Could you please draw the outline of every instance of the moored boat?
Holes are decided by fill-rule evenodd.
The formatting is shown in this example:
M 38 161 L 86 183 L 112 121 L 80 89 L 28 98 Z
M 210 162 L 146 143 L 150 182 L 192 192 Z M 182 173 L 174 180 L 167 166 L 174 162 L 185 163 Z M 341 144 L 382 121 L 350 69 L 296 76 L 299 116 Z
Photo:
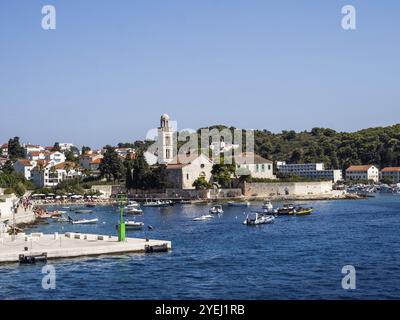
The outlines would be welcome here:
M 262 204 L 262 209 L 267 212 L 273 212 L 273 206 L 271 202 L 269 201 L 264 201 L 263 206 Z
M 194 221 L 204 221 L 212 219 L 214 217 L 211 215 L 202 215 L 204 216 L 197 217 L 192 220 Z
M 143 210 L 140 207 L 139 203 L 138 203 L 134 201 L 130 201 L 128 205 L 124 208 L 124 212 L 130 214 L 143 214 Z
M 210 214 L 220 214 L 224 212 L 221 205 L 216 205 L 212 207 L 209 211 Z
M 147 201 L 141 205 L 144 207 L 165 207 L 172 206 L 173 204 L 173 202 L 169 200 L 157 200 L 153 201 Z
M 96 224 L 98 222 L 98 218 L 93 218 L 95 219 L 88 219 L 72 220 L 71 218 L 70 223 L 73 224 Z
M 270 215 L 265 215 L 264 213 L 256 212 L 252 212 L 247 215 L 246 219 L 243 223 L 243 224 L 248 225 L 252 225 L 269 224 L 274 222 L 275 218 L 274 216 Z
M 230 201 L 229 203 L 228 201 L 228 205 L 234 207 L 246 207 L 250 206 L 250 202 L 249 201 L 245 201 L 241 202 Z

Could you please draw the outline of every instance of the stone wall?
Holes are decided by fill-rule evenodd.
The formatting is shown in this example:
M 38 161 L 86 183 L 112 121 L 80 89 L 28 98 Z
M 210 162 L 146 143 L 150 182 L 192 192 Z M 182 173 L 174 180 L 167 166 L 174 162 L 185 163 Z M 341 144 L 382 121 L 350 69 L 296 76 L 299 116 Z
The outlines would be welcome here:
M 333 183 L 330 181 L 324 181 L 322 182 L 305 182 L 273 183 L 244 183 L 243 190 L 243 194 L 246 196 L 271 197 L 292 196 L 314 196 L 331 195 Z

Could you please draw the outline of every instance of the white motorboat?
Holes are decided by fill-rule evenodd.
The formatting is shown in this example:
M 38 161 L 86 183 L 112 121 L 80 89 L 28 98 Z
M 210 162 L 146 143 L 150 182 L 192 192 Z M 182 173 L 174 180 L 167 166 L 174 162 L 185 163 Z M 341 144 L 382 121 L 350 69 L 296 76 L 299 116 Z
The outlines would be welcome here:
M 265 224 L 269 224 L 274 222 L 275 217 L 270 215 L 266 215 L 262 213 L 256 212 L 252 212 L 247 215 L 246 219 L 243 223 L 243 224 L 248 225 L 254 225 Z
M 273 206 L 271 202 L 269 201 L 265 201 L 262 206 L 262 209 L 267 212 L 273 212 Z
M 81 214 L 88 214 L 93 213 L 93 210 L 87 209 L 79 209 L 74 211 L 76 212 L 74 213 Z
M 240 202 L 231 201 L 229 202 L 228 203 L 229 206 L 238 207 L 246 207 L 250 206 L 250 202 L 248 201 L 246 201 Z
M 197 217 L 192 220 L 194 221 L 205 221 L 213 218 L 213 216 L 211 215 L 202 215 L 204 216 Z
M 135 230 L 142 229 L 144 227 L 144 223 L 143 222 L 129 221 L 125 221 L 125 225 L 127 229 L 137 229 Z
M 167 207 L 172 205 L 173 204 L 172 201 L 168 200 L 162 201 L 164 200 L 158 200 L 154 201 L 147 201 L 141 205 L 144 207 Z
M 134 201 L 130 201 L 128 205 L 125 208 L 124 206 L 124 211 L 125 213 L 134 214 L 142 214 L 143 212 L 143 211 L 140 207 L 139 203 L 138 203 Z
M 98 222 L 98 218 L 93 218 L 95 219 L 88 219 L 72 220 L 71 218 L 70 223 L 75 224 L 96 224 Z
M 212 207 L 209 211 L 210 214 L 220 214 L 224 212 L 221 205 L 216 205 Z

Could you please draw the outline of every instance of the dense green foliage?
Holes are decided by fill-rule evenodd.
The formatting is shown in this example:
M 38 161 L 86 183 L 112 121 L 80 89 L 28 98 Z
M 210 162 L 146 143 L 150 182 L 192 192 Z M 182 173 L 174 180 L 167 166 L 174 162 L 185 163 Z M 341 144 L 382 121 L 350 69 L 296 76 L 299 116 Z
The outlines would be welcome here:
M 400 166 L 400 124 L 388 127 L 381 127 L 366 129 L 351 133 L 339 133 L 331 129 L 315 128 L 308 132 L 304 132 L 284 131 L 278 135 L 267 131 L 255 131 L 255 151 L 264 157 L 276 161 L 282 160 L 293 163 L 318 162 L 323 162 L 327 168 L 334 168 L 345 169 L 352 164 L 374 164 L 382 168 L 388 166 Z
M 104 157 L 101 162 L 99 168 L 101 176 L 107 178 L 108 181 L 113 180 L 120 180 L 125 174 L 125 169 L 122 161 L 113 147 L 109 145 L 105 147 L 106 151 L 104 154 Z
M 9 173 L 4 172 L 0 172 L 0 188 L 8 189 L 8 193 L 14 193 L 18 195 L 19 196 L 23 196 L 25 193 L 27 189 L 31 189 L 32 187 L 31 183 L 25 179 L 25 177 L 21 174 L 13 172 Z
M 24 149 L 20 144 L 19 137 L 15 137 L 8 140 L 8 154 L 10 159 L 13 160 L 24 158 L 25 153 Z
M 150 167 L 147 163 L 142 151 L 136 154 L 135 160 L 126 159 L 124 163 L 126 171 L 126 185 L 127 189 L 163 189 L 168 187 L 166 166 L 162 165 L 154 166 Z
M 207 181 L 206 181 L 205 177 L 199 177 L 194 181 L 192 186 L 195 187 L 196 190 L 202 190 L 211 189 L 212 187 L 212 185 Z

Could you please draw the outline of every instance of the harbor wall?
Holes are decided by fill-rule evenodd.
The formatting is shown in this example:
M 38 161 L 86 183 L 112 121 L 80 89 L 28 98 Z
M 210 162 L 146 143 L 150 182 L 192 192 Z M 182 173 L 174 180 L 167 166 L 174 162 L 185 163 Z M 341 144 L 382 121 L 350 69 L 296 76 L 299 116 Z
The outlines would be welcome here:
M 333 183 L 330 181 L 322 181 L 320 182 L 302 182 L 268 183 L 249 183 L 245 182 L 243 186 L 243 194 L 246 196 L 263 197 L 267 197 L 271 198 L 275 197 L 306 196 L 318 196 L 333 195 Z
M 128 191 L 129 197 L 146 198 L 166 198 L 171 199 L 175 198 L 178 199 L 182 198 L 187 199 L 210 199 L 232 197 L 238 197 L 242 196 L 242 191 L 240 188 L 230 189 L 212 189 L 204 190 L 186 189 L 182 189 L 168 188 L 164 190 L 139 190 L 133 189 Z

